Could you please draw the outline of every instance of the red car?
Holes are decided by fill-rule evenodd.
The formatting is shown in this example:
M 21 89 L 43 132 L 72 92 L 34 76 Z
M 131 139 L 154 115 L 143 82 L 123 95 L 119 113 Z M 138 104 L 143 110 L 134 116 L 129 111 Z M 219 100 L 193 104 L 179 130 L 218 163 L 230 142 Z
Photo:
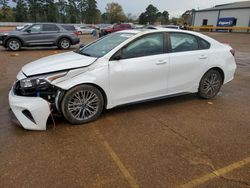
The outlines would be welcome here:
M 105 28 L 101 30 L 101 36 L 108 35 L 106 34 L 112 33 L 118 31 L 130 29 L 131 29 L 135 28 L 133 26 L 133 24 L 127 23 L 122 23 L 118 24 L 115 24 L 111 27 Z

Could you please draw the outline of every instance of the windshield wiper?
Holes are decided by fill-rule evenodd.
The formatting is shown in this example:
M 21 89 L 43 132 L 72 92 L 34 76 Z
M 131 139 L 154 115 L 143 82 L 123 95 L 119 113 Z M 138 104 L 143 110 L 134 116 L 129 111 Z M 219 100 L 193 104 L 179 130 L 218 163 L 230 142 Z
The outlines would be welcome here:
M 92 56 L 89 54 L 84 52 L 80 52 L 80 54 L 87 56 Z

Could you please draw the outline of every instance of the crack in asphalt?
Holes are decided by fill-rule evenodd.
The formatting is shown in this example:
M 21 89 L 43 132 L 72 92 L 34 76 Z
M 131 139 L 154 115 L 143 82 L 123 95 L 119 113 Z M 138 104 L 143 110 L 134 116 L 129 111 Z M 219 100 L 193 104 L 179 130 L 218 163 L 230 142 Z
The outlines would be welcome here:
M 223 179 L 227 181 L 229 181 L 237 183 L 250 187 L 250 183 L 246 182 L 246 181 L 234 179 L 232 178 L 228 178 L 224 176 L 220 175 L 219 177 L 216 173 L 212 173 L 214 174 L 219 178 Z
M 208 154 L 198 145 L 197 145 L 193 142 L 190 140 L 185 136 L 178 132 L 174 129 L 166 124 L 162 121 L 158 119 L 151 115 L 149 116 L 151 117 L 161 124 L 165 127 L 167 128 L 176 135 L 182 138 L 187 142 L 189 143 L 202 154 L 209 160 L 209 162 L 208 164 L 202 163 L 202 165 L 209 166 L 212 171 L 213 174 L 217 177 L 223 179 L 227 181 L 230 181 L 242 184 L 243 185 L 250 186 L 250 184 L 249 183 L 244 181 L 231 178 L 228 178 L 222 175 L 219 175 L 213 172 L 216 171 L 215 165 L 214 167 L 212 160 Z
M 209 164 L 206 164 L 204 163 L 202 164 L 210 167 L 212 171 L 216 170 L 213 164 L 212 160 L 208 154 L 199 146 L 197 145 L 186 137 L 180 133 L 176 131 L 176 130 L 171 127 L 167 125 L 162 121 L 158 119 L 151 115 L 150 116 L 165 127 L 167 128 L 176 135 L 182 138 L 187 142 L 191 144 L 196 150 L 198 150 L 199 153 L 203 155 L 209 160 Z

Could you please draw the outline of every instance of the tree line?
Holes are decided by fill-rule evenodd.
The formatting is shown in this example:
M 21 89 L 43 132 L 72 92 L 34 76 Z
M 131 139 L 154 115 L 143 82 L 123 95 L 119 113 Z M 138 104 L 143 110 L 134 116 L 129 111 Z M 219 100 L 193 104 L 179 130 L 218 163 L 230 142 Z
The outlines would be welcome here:
M 167 24 L 171 23 L 176 24 L 181 21 L 190 24 L 192 17 L 193 10 L 187 11 L 179 18 L 175 18 L 169 19 L 169 14 L 167 10 L 160 12 L 156 7 L 151 4 L 146 8 L 145 12 L 141 13 L 138 18 L 130 13 L 126 15 L 123 10 L 122 6 L 117 3 L 107 3 L 104 14 L 98 9 L 96 0 L 12 0 L 12 2 L 9 0 L 0 0 L 0 21 L 15 22 L 49 22 L 72 23 L 86 23 L 91 24 L 102 23 L 135 22 L 141 24 L 155 24 L 153 23 Z

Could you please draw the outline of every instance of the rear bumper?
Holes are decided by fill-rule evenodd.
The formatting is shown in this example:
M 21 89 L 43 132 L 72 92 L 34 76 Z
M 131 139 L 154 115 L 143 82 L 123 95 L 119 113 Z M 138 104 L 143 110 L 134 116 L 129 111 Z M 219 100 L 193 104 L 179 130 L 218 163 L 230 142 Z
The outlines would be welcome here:
M 9 93 L 9 104 L 12 111 L 18 121 L 24 129 L 33 130 L 46 130 L 46 128 L 47 120 L 50 114 L 50 104 L 45 100 L 39 97 L 28 97 L 18 96 L 14 94 L 13 90 L 12 89 Z
M 80 39 L 79 38 L 75 38 L 73 39 L 72 40 L 72 45 L 74 45 L 80 43 Z

